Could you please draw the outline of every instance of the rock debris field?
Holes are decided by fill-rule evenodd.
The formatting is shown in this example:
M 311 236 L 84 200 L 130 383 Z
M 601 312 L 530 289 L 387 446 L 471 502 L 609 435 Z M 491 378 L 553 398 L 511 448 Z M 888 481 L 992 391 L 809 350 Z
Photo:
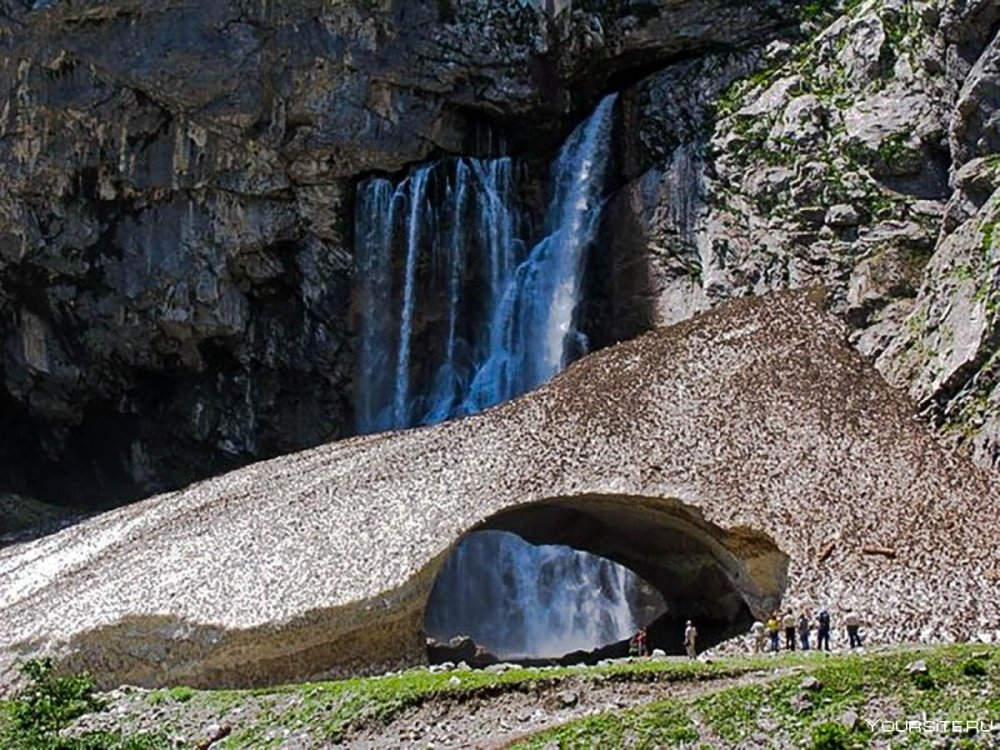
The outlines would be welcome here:
M 549 503 L 596 522 L 625 549 L 642 536 L 630 520 L 652 518 L 703 542 L 756 616 L 766 607 L 857 609 L 871 642 L 1000 638 L 998 493 L 987 474 L 939 447 L 913 415 L 912 406 L 846 344 L 844 327 L 825 311 L 822 291 L 803 291 L 742 300 L 585 358 L 538 391 L 482 414 L 439 426 L 353 439 L 255 465 L 85 521 L 55 534 L 0 550 L 0 676 L 7 682 L 18 659 L 47 652 L 62 658 L 65 669 L 90 669 L 102 684 L 240 686 L 392 670 L 426 661 L 421 616 L 438 568 L 462 535 Z

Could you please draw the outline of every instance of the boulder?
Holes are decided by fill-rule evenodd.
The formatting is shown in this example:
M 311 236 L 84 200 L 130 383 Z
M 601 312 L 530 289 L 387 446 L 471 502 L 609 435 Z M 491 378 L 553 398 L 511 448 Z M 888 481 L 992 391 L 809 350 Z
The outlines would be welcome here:
M 570 708 L 576 706 L 580 700 L 580 696 L 576 691 L 570 690 L 562 690 L 553 695 L 549 702 L 551 708 L 558 709 Z
M 907 665 L 906 669 L 908 674 L 913 675 L 926 675 L 929 671 L 925 660 L 917 660 Z
M 839 204 L 829 208 L 826 213 L 825 218 L 825 223 L 834 227 L 853 227 L 858 225 L 860 221 L 858 213 L 853 206 L 845 204 Z
M 853 732 L 859 723 L 860 719 L 858 712 L 853 709 L 848 709 L 839 717 L 839 723 L 850 732 Z
M 822 687 L 822 683 L 815 677 L 811 675 L 804 677 L 800 684 L 800 689 L 808 691 L 819 691 Z

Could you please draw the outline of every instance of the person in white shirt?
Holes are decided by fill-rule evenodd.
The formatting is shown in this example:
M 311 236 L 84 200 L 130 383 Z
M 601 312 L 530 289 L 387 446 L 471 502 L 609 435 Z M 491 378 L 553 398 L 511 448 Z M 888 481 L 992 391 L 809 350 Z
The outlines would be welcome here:
M 753 644 L 753 649 L 754 653 L 760 653 L 764 650 L 764 646 L 766 638 L 766 630 L 764 624 L 758 620 L 753 623 L 750 630 Z
M 687 654 L 691 659 L 696 658 L 696 647 L 697 631 L 692 622 L 693 621 L 687 620 L 684 632 L 684 643 Z
M 860 620 L 857 614 L 852 610 L 845 618 L 845 624 L 848 635 L 850 648 L 862 647 L 861 639 L 859 634 Z

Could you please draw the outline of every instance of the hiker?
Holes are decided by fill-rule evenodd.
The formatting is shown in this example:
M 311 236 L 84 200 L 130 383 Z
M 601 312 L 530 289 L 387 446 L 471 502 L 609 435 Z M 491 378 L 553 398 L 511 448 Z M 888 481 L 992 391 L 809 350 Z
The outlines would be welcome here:
M 691 620 L 687 620 L 684 632 L 684 643 L 687 654 L 692 659 L 696 658 L 696 647 L 697 631 Z
M 818 618 L 817 641 L 817 650 L 823 650 L 830 651 L 830 640 L 831 620 L 828 610 L 824 609 L 819 612 Z
M 650 652 L 648 646 L 648 638 L 646 628 L 640 628 L 637 634 L 638 648 L 638 656 L 643 657 L 649 656 Z
M 639 632 L 637 632 L 629 639 L 629 657 L 638 657 L 640 654 L 639 636 Z
M 807 614 L 804 611 L 799 617 L 797 625 L 801 648 L 803 651 L 807 651 L 811 648 L 809 642 L 810 624 Z
M 769 651 L 777 653 L 779 650 L 779 625 L 777 617 L 777 613 L 773 613 L 769 619 L 766 626 L 766 630 L 770 641 L 770 646 Z
M 766 637 L 766 633 L 764 624 L 758 620 L 751 625 L 750 634 L 752 638 L 753 648 L 753 653 L 761 653 L 764 649 L 764 645 Z
M 849 647 L 852 649 L 863 646 L 861 640 L 859 633 L 860 622 L 856 613 L 852 611 L 844 618 L 849 640 Z
M 785 634 L 785 645 L 787 651 L 795 651 L 796 631 L 796 618 L 790 609 L 783 618 L 783 626 Z

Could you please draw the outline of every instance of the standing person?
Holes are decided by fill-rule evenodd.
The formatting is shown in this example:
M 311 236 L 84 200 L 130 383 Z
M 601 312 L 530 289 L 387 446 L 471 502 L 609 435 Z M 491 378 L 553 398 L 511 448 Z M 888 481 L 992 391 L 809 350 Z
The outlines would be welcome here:
M 831 620 L 829 613 L 826 609 L 822 609 L 818 616 L 817 649 L 822 650 L 830 651 L 830 642 Z
M 855 612 L 851 610 L 845 618 L 845 623 L 849 641 L 849 645 L 851 649 L 863 646 L 859 634 L 860 620 Z
M 684 643 L 688 657 L 695 659 L 697 654 L 696 647 L 697 631 L 692 622 L 693 621 L 687 620 L 684 632 Z
M 800 644 L 803 651 L 808 651 L 810 647 L 809 641 L 810 623 L 807 615 L 804 611 L 800 616 L 797 624 Z
M 785 634 L 785 645 L 787 651 L 795 651 L 796 633 L 796 618 L 790 609 L 785 615 L 783 619 L 783 626 Z
M 750 631 L 752 639 L 754 653 L 761 653 L 764 649 L 764 645 L 766 637 L 765 632 L 765 624 L 758 620 L 752 624 Z
M 769 619 L 766 628 L 770 642 L 770 646 L 769 650 L 776 653 L 779 649 L 779 626 L 777 613 L 773 613 Z
M 648 640 L 647 632 L 645 628 L 640 628 L 637 635 L 638 647 L 638 656 L 644 657 L 649 655 Z

